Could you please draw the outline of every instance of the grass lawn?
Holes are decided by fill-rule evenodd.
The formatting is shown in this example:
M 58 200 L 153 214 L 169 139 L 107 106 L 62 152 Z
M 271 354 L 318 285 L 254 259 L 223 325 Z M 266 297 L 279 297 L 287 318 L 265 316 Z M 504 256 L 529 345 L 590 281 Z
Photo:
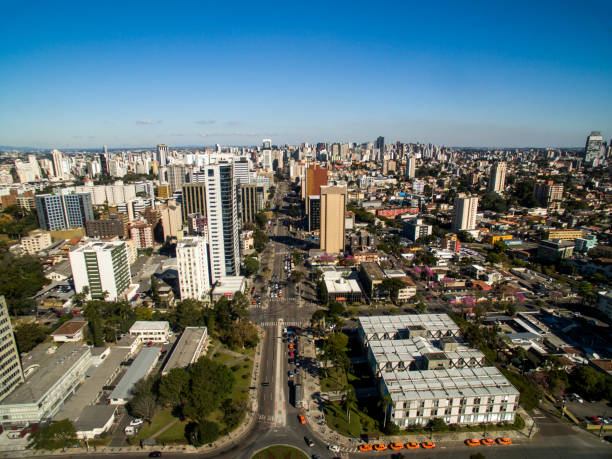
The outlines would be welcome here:
M 377 422 L 372 418 L 360 410 L 352 409 L 349 422 L 346 411 L 344 411 L 339 403 L 327 403 L 324 408 L 327 423 L 331 428 L 344 435 L 354 437 L 359 437 L 364 434 L 381 434 L 377 427 Z
M 331 367 L 327 369 L 327 376 L 321 379 L 321 390 L 324 392 L 330 391 L 341 390 L 347 385 L 347 379 L 345 374 L 343 370 Z
M 170 409 L 163 409 L 156 414 L 150 427 L 147 422 L 143 426 L 136 437 L 136 440 L 144 440 L 150 437 L 158 431 L 176 419 L 172 414 Z M 166 431 L 161 434 L 156 438 L 158 442 L 164 441 L 168 443 L 179 443 L 186 442 L 184 435 L 185 423 L 179 420 L 178 422 Z
M 308 459 L 308 456 L 300 450 L 289 446 L 281 445 L 278 445 L 269 447 L 253 456 L 252 459 Z
M 216 350 L 213 354 L 208 357 L 212 359 L 212 360 L 218 363 L 226 364 L 229 362 L 237 359 L 238 358 L 228 353 L 226 353 L 221 350 Z

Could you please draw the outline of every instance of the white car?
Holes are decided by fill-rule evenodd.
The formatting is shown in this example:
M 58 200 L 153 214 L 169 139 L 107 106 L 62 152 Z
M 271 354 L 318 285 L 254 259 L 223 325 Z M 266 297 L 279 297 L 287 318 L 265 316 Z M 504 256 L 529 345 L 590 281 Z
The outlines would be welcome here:
M 333 452 L 338 452 L 340 451 L 340 447 L 336 445 L 330 445 L 329 444 L 328 449 Z
M 145 422 L 142 419 L 138 418 L 137 418 L 130 421 L 130 426 L 138 426 L 143 424 Z

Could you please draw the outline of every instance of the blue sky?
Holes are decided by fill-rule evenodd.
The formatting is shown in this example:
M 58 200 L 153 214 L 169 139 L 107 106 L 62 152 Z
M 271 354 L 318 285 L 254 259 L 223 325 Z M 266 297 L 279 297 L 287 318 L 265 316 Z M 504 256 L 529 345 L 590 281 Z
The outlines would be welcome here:
M 3 2 L 0 41 L 0 145 L 51 147 L 147 146 L 165 142 L 170 145 L 257 144 L 268 136 L 277 144 L 322 141 L 369 141 L 382 134 L 389 143 L 396 140 L 453 145 L 488 146 L 583 146 L 589 130 L 601 130 L 607 139 L 612 135 L 612 1 L 539 1 L 503 2 L 407 2 L 167 2 Z

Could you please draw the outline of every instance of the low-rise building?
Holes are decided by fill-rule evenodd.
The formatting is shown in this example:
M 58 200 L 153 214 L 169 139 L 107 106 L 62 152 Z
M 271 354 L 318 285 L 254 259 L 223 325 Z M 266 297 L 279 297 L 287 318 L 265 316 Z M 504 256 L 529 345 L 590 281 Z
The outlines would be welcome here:
M 359 265 L 359 278 L 364 289 L 366 296 L 372 300 L 378 299 L 384 296 L 385 294 L 382 284 L 386 277 L 383 271 L 377 263 L 369 262 L 364 262 Z
M 24 251 L 29 254 L 36 254 L 41 251 L 51 246 L 52 242 L 50 232 L 46 231 L 36 230 L 38 231 L 33 231 L 30 235 L 21 239 L 21 246 Z
M 51 335 L 54 342 L 70 342 L 83 341 L 84 337 L 84 332 L 87 326 L 88 322 L 84 320 L 80 319 L 73 319 L 75 320 L 70 320 L 64 323 L 54 331 Z
M 212 299 L 214 302 L 218 301 L 221 297 L 225 297 L 231 300 L 236 292 L 244 293 L 246 290 L 246 278 L 243 276 L 226 276 L 220 278 L 215 285 L 212 292 Z
M 497 368 L 487 365 L 483 354 L 462 342 L 459 328 L 446 313 L 416 315 L 360 317 L 358 331 L 362 344 L 366 347 L 371 368 L 379 378 L 381 394 L 390 396 L 393 403 L 387 405 L 385 417 L 402 428 L 414 425 L 425 425 L 436 418 L 444 420 L 448 424 L 473 424 L 491 422 L 513 422 L 518 405 L 519 393 L 501 373 Z
M 82 411 L 74 423 L 78 439 L 82 439 L 89 440 L 100 436 L 109 430 L 116 418 L 118 407 L 114 405 L 95 405 L 91 406 L 86 406 Z
M 180 337 L 164 367 L 162 374 L 164 375 L 174 368 L 185 368 L 197 361 L 203 353 L 208 343 L 208 335 L 206 327 L 186 327 Z
M 140 352 L 127 371 L 110 395 L 109 398 L 111 405 L 126 405 L 132 396 L 132 390 L 136 383 L 147 376 L 153 369 L 157 363 L 162 349 L 158 347 L 144 347 Z
M 569 240 L 554 239 L 552 240 L 543 240 L 538 243 L 537 254 L 538 258 L 545 261 L 555 262 L 572 257 L 575 245 L 573 241 Z
M 328 301 L 347 302 L 351 303 L 363 301 L 363 293 L 357 279 L 357 274 L 354 270 L 347 273 L 340 272 L 331 267 L 323 271 L 323 287 L 327 296 Z
M 44 343 L 33 349 L 30 353 L 23 356 L 22 363 L 25 378 L 25 382 L 19 386 L 0 403 L 0 420 L 3 426 L 14 425 L 24 425 L 49 420 L 60 410 L 64 402 L 78 387 L 82 383 L 91 364 L 91 352 L 88 346 L 76 342 L 69 342 L 57 347 L 50 343 Z
M 129 333 L 144 342 L 162 343 L 168 340 L 170 333 L 169 321 L 136 321 L 129 330 Z

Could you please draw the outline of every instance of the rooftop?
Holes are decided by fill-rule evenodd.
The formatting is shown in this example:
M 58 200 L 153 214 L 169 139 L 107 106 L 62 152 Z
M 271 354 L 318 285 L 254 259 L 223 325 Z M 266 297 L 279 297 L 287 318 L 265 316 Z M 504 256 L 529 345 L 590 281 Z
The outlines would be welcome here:
M 160 356 L 161 348 L 157 347 L 145 347 L 140 352 L 127 371 L 110 395 L 110 399 L 121 400 L 126 400 L 130 397 L 132 388 L 141 379 L 146 376 L 148 372 Z
M 41 344 L 22 357 L 22 365 L 24 372 L 27 376 L 25 382 L 19 386 L 0 403 L 4 405 L 38 403 L 48 391 L 85 355 L 90 353 L 90 349 L 85 345 L 79 342 L 69 342 L 57 347 L 50 343 Z
M 169 328 L 169 321 L 136 321 L 130 328 L 130 333 L 137 331 L 144 331 L 157 330 L 161 331 L 165 330 Z
M 74 249 L 73 252 L 77 253 L 78 252 L 87 252 L 91 251 L 100 252 L 111 250 L 116 247 L 125 243 L 122 241 L 92 241 L 94 242 L 89 242 L 81 246 Z
M 421 326 L 428 330 L 435 331 L 451 331 L 455 334 L 459 332 L 459 328 L 451 318 L 446 314 L 420 314 L 416 315 L 377 316 L 367 317 L 359 317 L 359 321 L 360 327 L 366 335 L 382 334 L 388 333 L 393 336 L 403 329 L 407 329 L 412 326 Z M 375 336 L 371 339 L 377 339 Z
M 196 354 L 204 339 L 207 337 L 207 327 L 186 327 L 181 336 L 165 366 L 163 372 L 166 373 L 175 368 L 184 368 L 191 364 L 198 356 Z
M 369 278 L 375 281 L 382 281 L 386 278 L 385 274 L 378 264 L 374 262 L 364 262 L 360 264 L 360 265 L 363 270 Z
M 85 406 L 82 410 L 74 424 L 77 431 L 90 431 L 96 428 L 102 427 L 106 424 L 110 417 L 114 416 L 118 408 L 116 405 L 94 405 L 92 406 Z
M 86 326 L 88 323 L 87 321 L 79 319 L 71 320 L 64 323 L 59 327 L 51 334 L 52 336 L 59 335 L 73 335 Z
M 226 277 L 221 277 L 215 286 L 213 292 L 216 294 L 230 293 L 232 294 L 236 292 L 242 290 L 245 282 L 244 276 L 228 276 Z

